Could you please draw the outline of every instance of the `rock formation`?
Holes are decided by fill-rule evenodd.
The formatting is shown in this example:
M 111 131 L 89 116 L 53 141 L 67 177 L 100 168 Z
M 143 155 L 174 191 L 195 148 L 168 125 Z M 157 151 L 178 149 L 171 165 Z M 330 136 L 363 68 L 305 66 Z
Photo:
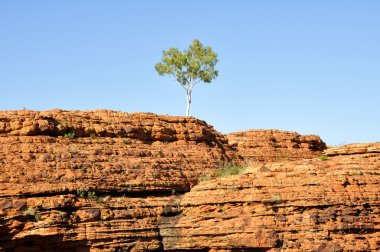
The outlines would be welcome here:
M 295 132 L 282 131 L 278 130 L 250 130 L 246 131 L 243 131 L 227 134 L 229 144 L 236 148 L 238 154 L 248 161 L 266 162 L 288 160 L 304 158 L 311 158 L 320 156 L 323 150 L 327 148 L 325 143 L 321 140 L 319 136 L 311 135 L 301 135 Z
M 222 178 L 203 182 L 184 195 L 179 206 L 182 214 L 172 217 L 165 218 L 159 226 L 165 249 L 175 251 L 194 249 L 241 251 L 380 251 L 380 143 L 376 144 L 359 144 L 340 147 L 326 151 L 326 155 L 319 158 L 261 164 L 247 169 L 245 175 Z
M 275 131 L 252 131 L 224 136 L 203 121 L 187 117 L 159 116 L 147 113 L 130 114 L 105 110 L 97 111 L 70 111 L 55 110 L 42 112 L 26 111 L 0 111 L 0 251 L 186 251 L 380 251 L 380 144 L 357 144 L 328 149 L 323 154 L 324 144 L 317 136 L 301 136 L 295 133 Z M 247 168 L 244 175 L 215 178 L 216 171 L 226 163 L 242 163 L 240 155 L 248 160 L 261 161 Z
M 68 111 L 56 110 L 43 112 L 23 111 L 0 111 L 0 250 L 13 251 L 38 251 L 59 248 L 69 251 L 76 249 L 98 249 L 102 251 L 113 251 L 121 249 L 152 250 L 162 249 L 158 227 L 159 218 L 166 213 L 171 206 L 179 204 L 176 195 L 189 191 L 191 186 L 197 183 L 199 177 L 211 176 L 221 164 L 239 158 L 229 149 L 226 138 L 204 122 L 194 118 L 162 116 L 143 113 L 129 114 L 110 111 Z

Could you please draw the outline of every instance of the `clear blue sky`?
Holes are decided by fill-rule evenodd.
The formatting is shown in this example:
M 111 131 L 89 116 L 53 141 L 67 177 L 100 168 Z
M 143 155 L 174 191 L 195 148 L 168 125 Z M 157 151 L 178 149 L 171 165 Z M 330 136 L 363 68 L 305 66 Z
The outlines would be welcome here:
M 218 53 L 220 60 L 217 66 L 220 73 L 218 78 L 210 84 L 201 83 L 194 87 L 191 114 L 196 117 L 205 120 L 223 133 L 248 129 L 278 129 L 296 131 L 303 134 L 319 134 L 329 145 L 356 142 L 380 141 L 380 1 L 376 0 L 261 1 L 214 1 L 210 0 L 186 1 L 126 1 L 107 1 L 83 0 L 79 1 L 3 0 L 0 5 L 0 110 L 22 109 L 47 110 L 55 108 L 84 110 L 104 108 L 132 112 L 140 111 L 174 115 L 184 115 L 186 102 L 184 90 L 168 78 L 158 76 L 154 69 L 154 64 L 160 61 L 162 50 L 174 46 L 184 50 L 195 37 Z

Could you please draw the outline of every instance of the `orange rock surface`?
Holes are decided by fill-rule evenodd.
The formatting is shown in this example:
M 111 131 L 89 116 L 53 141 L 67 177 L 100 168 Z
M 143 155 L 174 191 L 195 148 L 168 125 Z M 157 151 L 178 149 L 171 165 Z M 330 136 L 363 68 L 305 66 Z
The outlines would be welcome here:
M 380 251 L 380 144 L 357 144 L 328 149 L 322 154 L 325 144 L 317 136 L 300 136 L 294 133 L 275 131 L 248 134 L 250 138 L 228 135 L 228 139 L 203 121 L 189 117 L 160 116 L 148 113 L 131 114 L 105 110 L 93 111 L 71 111 L 54 110 L 41 112 L 27 111 L 0 111 L 0 251 L 180 251 L 187 250 L 212 251 Z M 215 178 L 216 171 L 226 162 L 241 163 L 241 156 L 261 162 L 248 167 L 244 175 Z M 269 134 L 275 136 L 277 145 L 289 147 L 264 148 L 273 143 Z M 259 148 L 255 147 L 254 142 L 260 143 Z
M 184 195 L 180 205 L 181 215 L 165 218 L 162 222 L 160 229 L 165 249 L 179 251 L 190 249 L 221 250 L 234 251 L 238 249 L 244 251 L 380 251 L 380 143 L 376 144 L 362 144 L 346 146 L 326 151 L 326 155 L 334 155 L 329 157 L 269 163 L 248 168 L 244 175 L 221 178 L 203 182 Z
M 282 131 L 278 130 L 249 130 L 247 131 L 243 131 L 232 133 L 226 135 L 230 145 L 234 146 L 239 154 L 247 161 L 257 161 L 262 162 L 277 161 L 287 159 L 294 159 L 318 157 L 326 148 L 326 144 L 321 140 L 319 136 L 311 135 L 301 135 L 295 132 Z
M 145 113 L 130 114 L 110 111 L 70 111 L 55 110 L 42 112 L 24 111 L 0 111 L 0 250 L 39 251 L 43 248 L 84 249 L 88 248 L 114 251 L 119 249 L 154 250 L 162 248 L 158 228 L 158 220 L 175 201 L 175 195 L 189 191 L 191 186 L 197 183 L 199 177 L 214 173 L 223 163 L 238 158 L 228 145 L 226 138 L 204 122 L 194 118 L 162 116 Z

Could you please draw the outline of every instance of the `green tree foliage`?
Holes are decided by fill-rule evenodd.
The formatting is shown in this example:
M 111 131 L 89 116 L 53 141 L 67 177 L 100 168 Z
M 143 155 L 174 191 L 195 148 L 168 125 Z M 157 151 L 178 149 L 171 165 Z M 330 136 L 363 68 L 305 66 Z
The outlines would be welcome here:
M 156 64 L 155 68 L 159 75 L 168 75 L 183 87 L 186 93 L 187 103 L 186 116 L 189 116 L 191 100 L 191 96 L 194 85 L 199 82 L 209 83 L 218 76 L 218 72 L 215 68 L 218 58 L 216 53 L 212 51 L 211 47 L 207 46 L 205 47 L 199 40 L 195 39 L 189 47 L 188 49 L 182 52 L 173 47 L 163 52 L 162 61 Z

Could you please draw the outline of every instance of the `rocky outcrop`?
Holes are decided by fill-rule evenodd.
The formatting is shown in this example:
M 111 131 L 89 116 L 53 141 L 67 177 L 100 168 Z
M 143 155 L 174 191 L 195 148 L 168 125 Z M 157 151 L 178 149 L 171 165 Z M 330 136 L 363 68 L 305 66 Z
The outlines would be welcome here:
M 39 111 L 0 111 L 0 135 L 5 136 L 33 136 L 38 135 L 57 136 L 61 136 L 72 133 L 77 137 L 114 137 L 127 138 L 149 142 L 161 141 L 167 143 L 181 140 L 185 141 L 206 143 L 211 146 L 225 144 L 224 136 L 217 132 L 210 126 L 206 122 L 190 117 L 159 116 L 151 113 L 134 113 L 130 114 L 122 112 L 108 110 L 86 111 L 65 111 L 56 109 L 56 110 L 37 112 Z
M 158 227 L 159 219 L 167 213 L 169 208 L 178 205 L 177 195 L 188 191 L 197 183 L 199 177 L 212 176 L 221 164 L 238 158 L 230 149 L 225 138 L 204 122 L 194 118 L 162 116 L 144 113 L 129 114 L 111 111 L 69 111 L 55 110 L 42 112 L 26 111 L 8 111 L 0 112 L 0 251 L 38 251 L 59 248 L 70 251 L 74 249 L 94 249 L 115 251 L 120 249 L 155 250 L 162 248 Z
M 369 153 L 379 154 L 380 152 L 380 143 L 360 143 L 356 144 L 351 144 L 335 147 L 330 148 L 325 150 L 324 154 L 328 156 L 346 155 L 361 154 L 371 154 Z
M 136 197 L 98 193 L 99 189 L 92 191 L 88 191 L 83 194 L 67 194 L 59 193 L 49 196 L 14 197 L 0 198 L 0 214 L 1 218 L 0 233 L 0 251 L 131 251 L 153 251 L 162 249 L 162 244 L 158 228 L 158 222 L 170 204 L 174 204 L 171 196 L 156 197 L 152 196 L 144 196 Z M 96 195 L 87 195 L 92 192 L 96 192 Z
M 278 130 L 249 130 L 247 131 L 243 131 L 232 133 L 226 135 L 229 141 L 229 144 L 236 148 L 238 154 L 242 156 L 245 160 L 250 161 L 266 162 L 287 160 L 317 157 L 321 155 L 322 151 L 326 149 L 326 144 L 321 140 L 319 136 L 311 135 L 301 135 L 295 132 L 282 131 Z
M 97 111 L 70 111 L 55 110 L 42 112 L 26 111 L 0 111 L 0 251 L 182 251 L 186 250 L 209 251 L 380 251 L 380 245 L 380 143 L 356 144 L 327 149 L 318 137 L 278 131 L 252 131 L 228 135 L 232 148 L 225 137 L 203 121 L 187 117 L 160 116 L 147 113 L 130 114 L 105 110 Z M 262 163 L 253 163 L 241 176 L 216 177 L 216 171 L 225 163 L 242 163 L 238 154 Z M 278 146 L 274 146 L 273 136 Z
M 262 164 L 249 168 L 244 175 L 221 178 L 203 182 L 195 187 L 183 197 L 179 207 L 182 214 L 172 217 L 164 218 L 160 229 L 165 250 L 178 251 L 192 249 L 238 251 L 380 251 L 380 245 L 380 144 L 359 144 L 327 151 L 331 157 L 323 156 L 319 158 Z

